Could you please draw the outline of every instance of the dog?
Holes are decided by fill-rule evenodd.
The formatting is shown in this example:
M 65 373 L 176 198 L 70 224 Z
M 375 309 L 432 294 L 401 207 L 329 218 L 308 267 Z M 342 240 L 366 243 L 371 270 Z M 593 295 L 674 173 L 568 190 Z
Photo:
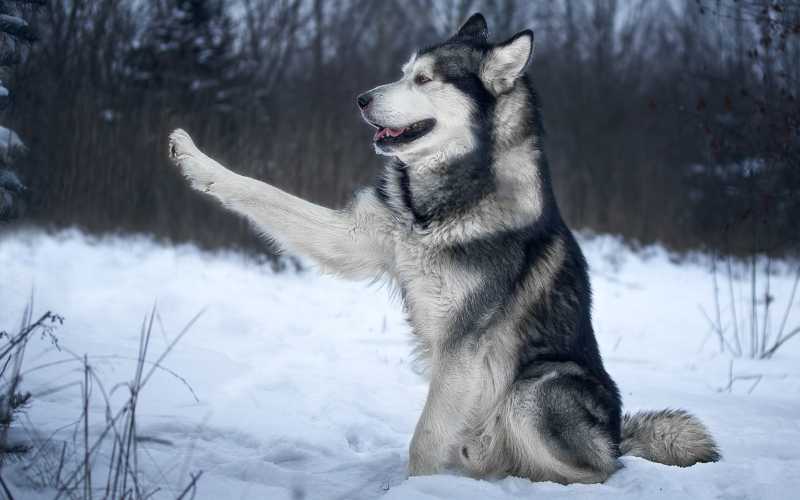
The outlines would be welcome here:
M 177 130 L 170 135 L 170 156 L 192 187 L 218 200 L 226 208 L 244 216 L 284 248 L 313 259 L 324 269 L 351 279 L 384 278 L 398 288 L 416 341 L 416 353 L 426 366 L 430 382 L 427 399 L 410 444 L 408 474 L 428 475 L 451 471 L 479 478 L 498 478 L 510 475 L 566 484 L 603 482 L 620 467 L 619 457 L 625 453 L 665 464 L 684 466 L 720 459 L 713 437 L 699 420 L 680 409 L 622 415 L 619 390 L 603 366 L 591 321 L 591 292 L 586 263 L 576 240 L 559 213 L 543 148 L 543 129 L 536 95 L 525 72 L 533 54 L 534 34 L 527 29 L 500 43 L 490 43 L 485 18 L 475 13 L 449 40 L 416 52 L 404 66 L 402 78 L 359 95 L 356 100 L 364 120 L 376 128 L 373 141 L 376 152 L 389 158 L 376 185 L 358 192 L 346 210 L 332 210 L 307 202 L 262 182 L 233 173 L 200 151 L 186 132 Z

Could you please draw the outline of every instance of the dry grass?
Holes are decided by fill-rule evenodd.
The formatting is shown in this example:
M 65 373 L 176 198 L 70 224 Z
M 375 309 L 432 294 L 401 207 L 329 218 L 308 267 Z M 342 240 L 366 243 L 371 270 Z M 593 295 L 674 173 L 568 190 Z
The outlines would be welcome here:
M 157 314 L 155 305 L 141 325 L 138 352 L 134 362 L 134 373 L 129 381 L 107 388 L 93 363 L 100 360 L 127 359 L 122 357 L 80 355 L 59 346 L 65 358 L 24 370 L 22 364 L 25 346 L 37 333 L 58 345 L 52 330 L 64 320 L 48 311 L 33 322 L 32 303 L 26 307 L 19 332 L 15 335 L 3 334 L 7 341 L 0 349 L 0 363 L 2 379 L 0 405 L 0 497 L 15 498 L 10 486 L 3 479 L 3 465 L 14 462 L 15 470 L 23 473 L 30 487 L 54 492 L 54 499 L 121 499 L 144 500 L 158 493 L 165 494 L 164 487 L 168 487 L 177 499 L 194 498 L 202 471 L 190 473 L 188 479 L 177 487 L 148 480 L 140 464 L 141 446 L 149 440 L 137 433 L 137 410 L 140 397 L 155 372 L 161 371 L 178 379 L 198 399 L 187 381 L 161 364 L 200 316 L 196 315 L 153 361 L 150 357 L 150 343 Z M 20 390 L 25 373 L 54 366 L 75 364 L 76 380 L 66 382 L 44 392 L 50 394 L 69 388 L 80 387 L 80 407 L 76 407 L 77 420 L 44 439 L 39 438 L 23 443 L 16 443 L 8 439 L 9 429 L 15 425 L 22 427 L 19 416 L 28 405 L 35 404 L 30 393 Z M 101 427 L 91 420 L 91 408 L 98 399 L 104 407 L 105 418 Z M 121 405 L 114 405 L 111 398 L 117 390 L 127 391 L 127 397 Z M 32 437 L 37 435 L 36 429 L 27 429 Z M 161 473 L 161 483 L 167 478 Z M 63 439 L 62 434 L 72 435 Z
M 736 357 L 748 357 L 752 359 L 769 359 L 790 340 L 800 334 L 800 325 L 792 325 L 789 320 L 793 308 L 796 302 L 798 287 L 800 283 L 800 265 L 795 272 L 791 289 L 787 297 L 776 297 L 771 286 L 771 278 L 773 263 L 771 258 L 754 255 L 748 259 L 744 268 L 747 278 L 744 283 L 747 288 L 746 294 L 741 293 L 735 261 L 729 256 L 720 260 L 715 256 L 712 265 L 712 272 L 714 303 L 713 315 L 703 312 L 719 342 L 720 350 L 731 354 Z M 784 303 L 781 308 L 775 306 L 780 303 Z

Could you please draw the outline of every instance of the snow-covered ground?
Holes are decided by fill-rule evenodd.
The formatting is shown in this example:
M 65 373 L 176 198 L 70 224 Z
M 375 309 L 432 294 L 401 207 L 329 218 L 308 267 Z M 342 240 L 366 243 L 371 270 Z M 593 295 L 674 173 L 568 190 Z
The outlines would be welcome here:
M 592 269 L 595 327 L 608 370 L 620 386 L 627 410 L 681 406 L 699 415 L 719 441 L 725 459 L 684 469 L 650 463 L 637 458 L 623 458 L 624 468 L 603 485 L 561 485 L 510 478 L 498 481 L 480 481 L 449 475 L 405 479 L 407 447 L 426 394 L 426 384 L 411 365 L 409 336 L 399 303 L 381 286 L 345 282 L 310 271 L 276 273 L 239 255 L 204 253 L 190 246 L 166 247 L 142 238 L 90 239 L 73 231 L 56 234 L 20 233 L 0 237 L 0 330 L 15 330 L 32 288 L 38 313 L 51 309 L 66 319 L 57 332 L 62 347 L 80 355 L 86 353 L 108 388 L 132 378 L 142 319 L 156 301 L 160 317 L 150 350 L 153 360 L 200 309 L 206 311 L 163 363 L 188 381 L 200 401 L 173 375 L 156 371 L 139 402 L 138 434 L 152 439 L 140 446 L 140 464 L 148 481 L 163 488 L 156 498 L 174 498 L 192 471 L 203 470 L 197 498 L 421 499 L 596 498 L 796 498 L 800 487 L 800 339 L 794 339 L 770 361 L 735 360 L 734 376 L 761 375 L 761 379 L 738 380 L 729 386 L 730 355 L 722 354 L 699 308 L 712 309 L 711 280 L 705 266 L 688 262 L 673 263 L 665 251 L 654 247 L 635 254 L 610 237 L 581 238 Z M 24 421 L 26 432 L 70 440 L 81 411 L 79 386 L 51 390 L 82 379 L 80 366 L 65 364 L 29 372 L 23 386 L 35 394 Z M 26 368 L 69 357 L 38 337 L 28 344 Z M 95 387 L 90 419 L 93 434 L 104 428 L 104 406 Z M 51 494 L 24 489 L 24 475 L 9 478 L 18 498 L 51 498 Z M 775 276 L 771 288 L 779 301 L 787 299 L 790 278 Z M 800 322 L 800 307 L 794 307 L 790 321 Z

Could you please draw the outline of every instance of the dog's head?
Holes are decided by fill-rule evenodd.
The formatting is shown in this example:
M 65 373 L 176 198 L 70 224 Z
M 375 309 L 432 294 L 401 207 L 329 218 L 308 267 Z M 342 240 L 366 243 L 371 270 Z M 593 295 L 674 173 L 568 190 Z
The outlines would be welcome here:
M 404 66 L 399 80 L 375 88 L 358 96 L 357 101 L 364 119 L 377 129 L 373 139 L 376 151 L 380 154 L 395 156 L 405 161 L 440 155 L 467 153 L 474 149 L 479 139 L 480 129 L 498 98 L 512 90 L 516 82 L 523 74 L 533 52 L 533 33 L 529 30 L 522 31 L 505 42 L 494 44 L 489 43 L 486 21 L 481 14 L 474 14 L 462 26 L 455 35 L 441 44 L 416 52 Z

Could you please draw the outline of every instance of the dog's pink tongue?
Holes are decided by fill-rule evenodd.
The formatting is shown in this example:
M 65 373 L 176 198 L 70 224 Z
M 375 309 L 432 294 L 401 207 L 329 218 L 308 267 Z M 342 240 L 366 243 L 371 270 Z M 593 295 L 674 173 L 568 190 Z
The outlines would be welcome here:
M 385 130 L 387 134 L 392 137 L 396 137 L 400 135 L 404 132 L 405 129 L 393 129 L 389 128 Z
M 399 129 L 385 128 L 377 130 L 374 136 L 374 140 L 378 140 L 386 136 L 397 137 L 401 135 L 406 129 L 404 128 Z

